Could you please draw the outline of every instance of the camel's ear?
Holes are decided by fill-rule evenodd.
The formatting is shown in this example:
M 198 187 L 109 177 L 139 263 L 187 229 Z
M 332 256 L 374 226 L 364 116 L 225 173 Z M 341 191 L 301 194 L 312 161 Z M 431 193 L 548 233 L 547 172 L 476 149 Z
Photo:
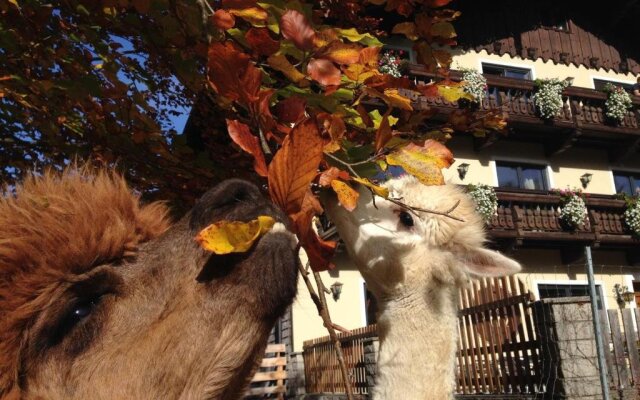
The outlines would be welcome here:
M 461 261 L 467 271 L 471 274 L 478 276 L 499 276 L 510 275 L 519 272 L 521 268 L 520 264 L 514 260 L 504 256 L 498 252 L 478 247 L 463 253 Z

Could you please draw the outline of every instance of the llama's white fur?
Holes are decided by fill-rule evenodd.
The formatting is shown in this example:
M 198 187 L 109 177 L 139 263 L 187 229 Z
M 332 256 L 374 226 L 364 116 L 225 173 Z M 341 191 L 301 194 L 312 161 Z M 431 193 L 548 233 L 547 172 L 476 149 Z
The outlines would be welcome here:
M 403 203 L 419 208 L 442 211 L 448 210 L 459 200 L 459 204 L 451 214 L 465 221 L 464 223 L 445 216 L 422 212 L 411 214 L 415 225 L 407 227 L 401 223 L 399 215 L 403 210 L 400 206 L 379 198 L 374 203 L 368 190 L 362 186 L 359 190 L 360 196 L 356 209 L 349 213 L 332 198 L 325 201 L 326 208 L 349 252 L 379 304 L 378 326 L 380 339 L 377 382 L 373 395 L 374 400 L 389 400 L 402 398 L 406 400 L 449 399 L 453 394 L 455 355 L 457 340 L 457 292 L 472 276 L 497 276 L 515 273 L 521 269 L 518 263 L 496 252 L 483 248 L 485 237 L 484 225 L 471 199 L 460 189 L 452 185 L 426 186 L 411 177 L 403 177 L 386 183 L 393 197 L 401 197 Z

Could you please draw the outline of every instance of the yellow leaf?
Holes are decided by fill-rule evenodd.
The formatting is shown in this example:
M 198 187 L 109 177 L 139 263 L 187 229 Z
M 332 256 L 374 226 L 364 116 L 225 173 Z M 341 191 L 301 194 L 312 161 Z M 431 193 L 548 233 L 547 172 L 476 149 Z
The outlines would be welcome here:
M 20 8 L 20 7 L 17 0 L 8 0 L 9 2 L 10 3 L 14 5 L 18 8 Z
M 282 72 L 287 78 L 295 83 L 298 83 L 305 79 L 305 75 L 303 74 L 294 67 L 283 54 L 275 54 L 270 56 L 267 61 L 270 66 L 276 70 Z
M 462 86 L 438 85 L 438 94 L 443 97 L 446 101 L 450 102 L 454 102 L 459 100 L 460 98 L 464 98 L 473 101 L 474 97 L 470 94 L 465 92 Z
M 266 233 L 274 226 L 275 220 L 269 216 L 260 216 L 256 219 L 248 222 L 230 221 L 220 221 L 210 225 L 198 233 L 196 240 L 202 248 L 217 254 L 241 253 L 249 250 L 257 238 Z
M 245 20 L 253 25 L 264 25 L 264 24 L 268 17 L 268 13 L 263 9 L 259 7 L 249 7 L 251 8 L 237 9 L 232 9 L 228 10 L 231 14 L 237 17 L 241 18 Z
M 453 155 L 447 147 L 437 141 L 429 139 L 425 141 L 424 146 L 419 146 L 411 143 L 401 148 L 386 156 L 386 160 L 389 165 L 401 166 L 406 172 L 416 177 L 421 182 L 426 185 L 440 185 L 444 184 L 444 179 L 441 170 L 443 168 L 448 168 L 453 162 Z
M 358 42 L 363 44 L 367 46 L 382 46 L 382 43 L 375 37 L 369 33 L 360 33 L 354 28 L 347 29 L 335 29 L 336 33 L 342 37 L 352 42 Z
M 399 93 L 397 89 L 384 89 L 385 100 L 390 106 L 405 110 L 412 111 L 413 109 L 411 105 L 411 100 L 408 98 L 403 96 Z
M 359 193 L 352 188 L 346 183 L 339 180 L 331 180 L 331 186 L 338 197 L 339 202 L 343 207 L 349 211 L 353 211 L 356 207 L 359 196 Z
M 380 186 L 374 184 L 366 178 L 353 178 L 351 179 L 362 184 L 368 187 L 373 190 L 375 194 L 384 198 L 388 198 L 389 194 L 389 190 L 387 188 Z M 385 162 L 381 160 L 380 160 L 380 162 Z M 386 165 L 385 168 L 386 170 Z

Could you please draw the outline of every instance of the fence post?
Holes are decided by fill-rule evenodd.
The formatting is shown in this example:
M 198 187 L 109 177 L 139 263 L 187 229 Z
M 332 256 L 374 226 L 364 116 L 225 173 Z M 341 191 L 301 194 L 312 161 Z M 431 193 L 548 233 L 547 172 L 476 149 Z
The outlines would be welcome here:
M 543 367 L 543 374 L 540 381 L 545 385 L 545 398 L 550 399 L 562 398 L 568 400 L 603 400 L 602 387 L 600 379 L 596 346 L 596 337 L 593 325 L 593 317 L 589 304 L 589 297 L 574 297 L 570 298 L 552 298 L 540 300 L 534 304 L 534 315 L 541 346 L 541 355 Z
M 377 364 L 377 360 L 379 351 L 379 341 L 378 337 L 374 337 L 363 340 L 364 354 L 364 359 L 365 367 L 366 383 L 368 398 L 372 398 L 372 392 L 375 385 Z
M 301 395 L 306 393 L 305 384 L 305 373 L 303 352 L 291 352 L 289 355 L 289 359 L 287 363 L 287 396 L 293 398 L 296 396 Z

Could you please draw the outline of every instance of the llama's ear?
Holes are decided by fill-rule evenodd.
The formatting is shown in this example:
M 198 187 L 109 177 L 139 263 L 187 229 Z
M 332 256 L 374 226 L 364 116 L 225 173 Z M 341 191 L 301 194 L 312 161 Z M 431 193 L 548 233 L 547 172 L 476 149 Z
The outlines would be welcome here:
M 521 265 L 516 261 L 504 256 L 498 252 L 489 250 L 482 248 L 476 248 L 471 250 L 464 252 L 461 258 L 461 261 L 468 273 L 478 276 L 502 276 L 516 273 L 521 270 Z

